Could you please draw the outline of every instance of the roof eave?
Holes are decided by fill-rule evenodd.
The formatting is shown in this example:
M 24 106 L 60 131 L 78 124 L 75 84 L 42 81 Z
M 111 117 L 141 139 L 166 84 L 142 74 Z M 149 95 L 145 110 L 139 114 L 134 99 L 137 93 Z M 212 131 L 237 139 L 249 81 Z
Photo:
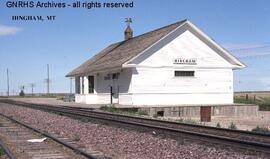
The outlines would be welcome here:
M 194 24 L 187 20 L 187 24 L 188 24 L 194 29 L 201 35 L 210 42 L 216 47 L 229 57 L 230 59 L 234 61 L 237 65 L 234 65 L 238 67 L 236 68 L 242 69 L 240 68 L 244 68 L 247 66 L 239 60 L 234 56 L 227 50 L 224 48 L 219 44 L 207 35 L 196 26 Z M 240 66 L 237 66 L 238 65 Z
M 241 69 L 246 67 L 247 66 L 235 57 L 227 50 L 225 49 L 220 45 L 212 39 L 197 27 L 192 23 L 188 20 L 186 18 L 183 23 L 166 35 L 146 49 L 144 50 L 140 53 L 123 64 L 124 67 L 131 66 L 132 62 L 133 61 L 144 53 L 149 49 L 171 34 L 172 34 L 178 29 L 182 27 L 187 24 L 189 26 L 197 32 L 202 36 L 209 42 L 211 43 L 222 52 L 232 60 L 235 64 L 230 63 L 233 65 L 232 68 Z
M 71 77 L 84 76 L 96 74 L 101 73 L 109 72 L 113 72 L 118 71 L 124 68 L 125 67 L 119 66 L 120 67 L 116 66 L 118 67 L 109 68 L 101 70 L 95 70 L 82 73 L 76 73 L 78 74 L 74 73 L 70 73 L 65 76 L 67 77 Z

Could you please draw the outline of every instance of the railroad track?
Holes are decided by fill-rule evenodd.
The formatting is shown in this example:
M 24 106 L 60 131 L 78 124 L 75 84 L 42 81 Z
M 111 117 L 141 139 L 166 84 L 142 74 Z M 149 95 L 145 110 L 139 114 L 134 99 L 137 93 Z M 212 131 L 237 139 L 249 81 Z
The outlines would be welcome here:
M 4 156 L 5 154 L 8 158 L 12 159 L 16 159 L 16 158 L 10 150 L 8 146 L 0 139 L 0 147 L 4 152 Z
M 168 121 L 138 117 L 123 115 L 112 113 L 96 111 L 86 108 L 79 108 L 63 106 L 56 106 L 40 104 L 32 104 L 14 101 L 6 100 L 2 102 L 37 109 L 54 112 L 60 113 L 66 115 L 73 116 L 79 118 L 86 118 L 98 120 L 103 121 L 109 123 L 129 125 L 136 127 L 144 128 L 159 134 L 167 134 L 182 138 L 187 138 L 192 139 L 199 140 L 203 142 L 207 142 L 232 147 L 236 147 L 244 150 L 262 153 L 270 155 L 270 135 L 238 130 L 233 130 L 206 126 L 187 124 Z
M 94 159 L 109 159 L 98 152 L 90 151 L 78 145 L 74 141 L 56 134 L 49 134 L 40 130 L 34 128 L 22 122 L 16 120 L 11 117 L 5 115 L 0 113 L 0 145 L 4 150 L 6 154 L 10 159 L 14 159 L 18 158 L 23 159 L 27 159 L 31 158 L 36 159 L 47 159 L 51 158 L 58 159 L 64 158 L 65 159 L 83 159 L 87 158 Z M 31 139 L 46 139 L 41 142 L 31 142 L 27 140 Z

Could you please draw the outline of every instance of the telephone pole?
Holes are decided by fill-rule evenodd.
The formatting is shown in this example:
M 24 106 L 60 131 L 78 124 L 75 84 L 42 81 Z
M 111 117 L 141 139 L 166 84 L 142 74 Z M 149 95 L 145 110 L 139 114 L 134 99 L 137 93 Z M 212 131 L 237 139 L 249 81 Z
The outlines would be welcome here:
M 7 96 L 9 96 L 9 70 L 7 68 Z
M 35 84 L 34 83 L 30 83 L 31 88 L 32 96 L 34 96 L 34 90 Z
M 46 79 L 47 85 L 47 93 L 49 96 L 50 90 L 50 82 L 49 69 L 49 64 L 47 64 L 47 81 Z

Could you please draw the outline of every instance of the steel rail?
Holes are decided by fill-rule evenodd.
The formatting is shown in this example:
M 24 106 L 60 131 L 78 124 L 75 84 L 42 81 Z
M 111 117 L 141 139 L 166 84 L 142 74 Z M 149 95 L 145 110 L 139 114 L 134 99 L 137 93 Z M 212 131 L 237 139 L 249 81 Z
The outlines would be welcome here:
M 20 103 L 20 105 L 33 108 L 40 109 L 47 111 L 52 111 L 69 115 L 75 116 L 79 116 L 85 118 L 94 118 L 100 120 L 104 120 L 106 121 L 120 123 L 148 128 L 181 134 L 191 135 L 194 136 L 201 137 L 207 139 L 212 139 L 217 140 L 223 142 L 239 144 L 241 145 L 240 147 L 242 148 L 246 146 L 252 146 L 252 148 L 249 147 L 249 149 L 266 153 L 270 153 L 270 144 L 261 142 L 243 140 L 235 138 L 223 136 L 216 135 L 207 133 L 197 132 L 186 130 L 182 130 L 170 127 L 164 126 L 160 126 L 157 124 L 159 122 L 161 123 L 180 124 L 180 123 L 164 121 L 160 120 L 155 120 L 144 118 L 132 117 L 134 116 L 121 115 L 113 113 L 91 111 L 84 109 L 69 108 L 49 105 L 41 105 L 24 103 Z M 249 132 L 243 131 L 237 131 L 233 130 L 225 129 L 225 131 L 230 132 L 245 133 L 248 135 L 254 135 L 266 137 L 269 137 L 269 135 Z M 158 122 L 153 124 L 149 123 L 143 123 L 139 121 L 129 121 L 130 118 L 134 119 L 152 121 Z M 212 127 L 215 129 L 213 130 L 224 130 L 222 129 Z M 209 127 L 200 126 L 198 127 L 209 128 L 213 128 Z M 197 127 L 197 125 L 187 125 Z M 17 105 L 19 104 L 13 103 L 11 103 Z M 124 119 L 122 119 L 125 118 L 126 116 L 126 120 Z
M 233 143 L 237 143 L 245 145 L 258 147 L 260 149 L 267 149 L 265 150 L 267 151 L 263 150 L 263 152 L 270 153 L 270 144 L 266 143 L 257 142 L 251 141 L 247 141 L 229 137 L 221 136 L 205 133 L 191 131 L 185 130 L 181 130 L 173 128 L 166 127 L 164 126 L 160 126 L 149 124 L 138 122 L 131 121 L 125 120 L 120 120 L 113 118 L 109 118 L 105 116 L 96 116 L 80 112 L 69 111 L 63 110 L 53 110 L 59 112 L 60 112 L 64 114 L 69 114 L 69 115 L 85 117 L 89 118 L 93 118 L 101 120 L 105 120 L 111 122 L 121 123 L 130 125 L 143 127 L 158 130 L 176 133 L 180 134 L 184 134 L 201 137 L 209 139 L 209 138 L 212 139 L 223 141 L 225 141 Z M 254 149 L 258 150 L 257 148 Z
M 33 108 L 37 108 L 37 107 L 44 110 L 44 107 L 57 108 L 61 108 L 59 109 L 65 108 L 67 111 L 67 109 L 79 111 L 77 110 L 83 110 L 81 111 L 92 113 L 92 112 L 96 114 L 107 115 L 118 117 L 122 117 L 136 120 L 137 119 L 143 120 L 151 122 L 157 122 L 166 124 L 177 125 L 181 125 L 193 128 L 196 127 L 206 129 L 210 129 L 220 131 L 225 131 L 229 133 L 242 133 L 244 134 L 257 136 L 264 137 L 269 137 L 270 139 L 270 134 L 254 132 L 242 130 L 236 130 L 224 128 L 219 128 L 211 126 L 199 125 L 184 123 L 175 122 L 171 121 L 159 120 L 157 119 L 147 118 L 136 116 L 132 116 L 121 114 L 113 113 L 109 112 L 105 112 L 95 111 L 91 108 L 74 107 L 66 106 L 54 106 L 46 104 L 34 104 L 22 102 L 13 101 L 9 100 L 6 101 L 0 100 L 0 102 L 4 102 L 6 103 L 18 105 Z
M 270 139 L 270 134 L 254 132 L 242 130 L 236 130 L 224 128 L 219 128 L 211 126 L 200 125 L 184 123 L 177 122 L 171 121 L 162 120 L 150 118 L 141 117 L 137 116 L 133 116 L 121 114 L 107 112 L 103 112 L 90 110 L 85 109 L 84 112 L 91 113 L 99 114 L 104 115 L 108 115 L 118 117 L 128 118 L 130 119 L 147 121 L 152 122 L 162 123 L 166 124 L 170 124 L 171 126 L 175 125 L 176 126 L 185 126 L 193 128 L 196 127 L 198 128 L 209 129 L 220 131 L 225 131 L 231 133 L 242 133 L 247 135 L 251 135 L 263 137 L 269 137 Z M 67 109 L 73 110 L 75 111 L 79 111 L 75 108 L 64 108 Z M 59 107 L 60 109 L 62 108 L 60 107 Z
M 92 156 L 94 155 L 89 154 L 86 152 L 77 148 L 74 146 L 64 141 L 53 136 L 48 133 L 44 132 L 33 127 L 28 125 L 25 123 L 17 120 L 11 117 L 5 115 L 1 113 L 0 114 L 0 115 L 12 121 L 13 122 L 23 126 L 40 134 L 49 138 L 66 147 L 67 147 L 75 152 L 84 156 L 90 159 L 97 159 L 99 158 Z
M 11 159 L 16 159 L 15 155 L 11 152 L 11 150 L 6 146 L 7 145 L 3 143 L 1 139 L 0 140 L 0 146 L 8 157 Z

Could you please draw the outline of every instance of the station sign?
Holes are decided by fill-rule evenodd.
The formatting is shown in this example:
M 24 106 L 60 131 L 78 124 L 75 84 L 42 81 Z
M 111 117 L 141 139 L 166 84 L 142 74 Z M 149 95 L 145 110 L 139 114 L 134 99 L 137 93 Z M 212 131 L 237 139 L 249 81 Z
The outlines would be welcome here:
M 197 59 L 195 58 L 175 58 L 174 60 L 173 58 L 173 63 L 176 64 L 182 64 L 193 65 L 197 65 Z

